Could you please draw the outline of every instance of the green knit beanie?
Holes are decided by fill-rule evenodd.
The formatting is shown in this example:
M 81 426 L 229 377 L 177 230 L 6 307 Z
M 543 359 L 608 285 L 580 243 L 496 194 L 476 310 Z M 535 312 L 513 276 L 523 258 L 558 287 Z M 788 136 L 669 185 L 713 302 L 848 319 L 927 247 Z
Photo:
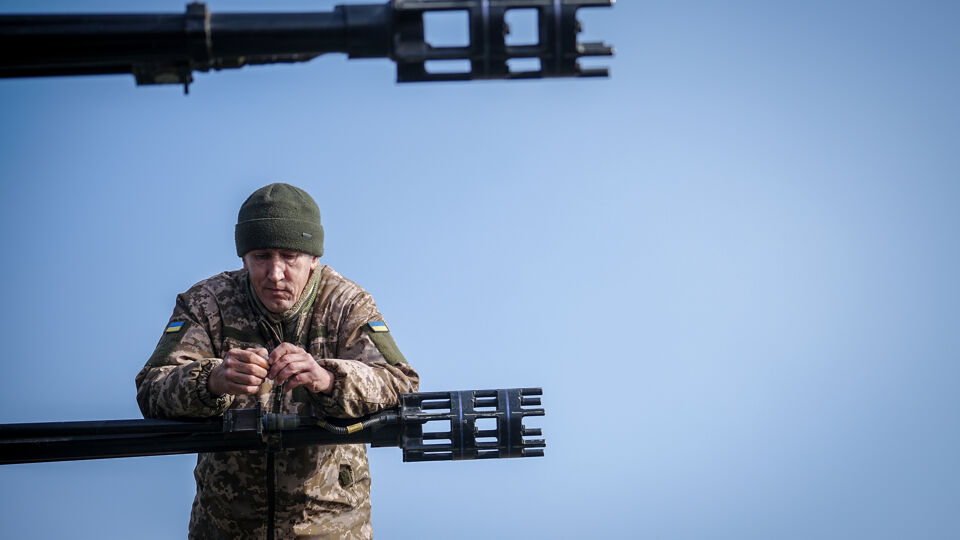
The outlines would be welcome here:
M 308 193 L 296 187 L 283 183 L 274 183 L 256 190 L 241 206 L 235 231 L 235 237 L 238 256 L 242 257 L 250 251 L 258 249 L 288 249 L 319 256 L 323 255 L 323 231 L 320 212 L 318 206 Z

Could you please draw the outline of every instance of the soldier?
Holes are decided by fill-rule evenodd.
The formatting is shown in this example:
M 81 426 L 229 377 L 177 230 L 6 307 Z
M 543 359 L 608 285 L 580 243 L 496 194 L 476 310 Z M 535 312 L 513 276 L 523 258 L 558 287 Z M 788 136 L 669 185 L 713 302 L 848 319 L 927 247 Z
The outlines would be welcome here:
M 241 206 L 235 231 L 237 252 L 244 269 L 222 273 L 198 283 L 177 298 L 174 311 L 154 352 L 136 378 L 138 403 L 145 418 L 216 417 L 230 408 L 261 406 L 268 412 L 324 417 L 356 417 L 398 405 L 398 395 L 417 391 L 419 378 L 399 351 L 369 293 L 318 261 L 323 252 L 323 234 L 318 206 L 304 190 L 285 184 L 272 184 L 255 191 Z M 370 479 L 364 444 L 283 449 L 270 459 L 265 451 L 201 453 L 194 473 L 197 489 L 188 530 L 190 539 L 332 538 L 361 539 L 372 538 L 369 495 Z M 267 496 L 268 487 L 275 487 L 273 501 Z M 266 531 L 271 520 L 275 522 L 274 531 Z

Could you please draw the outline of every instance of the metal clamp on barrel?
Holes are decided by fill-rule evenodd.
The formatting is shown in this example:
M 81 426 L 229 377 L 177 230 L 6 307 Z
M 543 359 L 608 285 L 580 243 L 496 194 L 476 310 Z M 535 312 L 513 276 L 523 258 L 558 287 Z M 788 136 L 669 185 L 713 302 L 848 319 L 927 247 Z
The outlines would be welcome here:
M 169 84 L 183 84 L 185 93 L 189 92 L 189 86 L 193 81 L 193 70 L 208 71 L 212 66 L 212 56 L 211 14 L 205 3 L 193 2 L 188 4 L 183 21 L 184 51 L 178 55 L 169 55 L 163 59 L 155 58 L 150 61 L 132 63 L 131 69 L 138 85 Z
M 557 77 L 606 77 L 609 73 L 607 68 L 581 69 L 578 60 L 584 56 L 612 56 L 613 48 L 601 42 L 579 43 L 576 36 L 582 31 L 576 16 L 577 10 L 583 7 L 611 7 L 615 0 L 393 0 L 395 37 L 395 44 L 392 56 L 397 63 L 398 82 L 485 79 L 511 79 Z M 425 41 L 423 14 L 434 11 L 467 11 L 469 15 L 469 44 L 462 47 L 433 47 Z M 505 40 L 510 31 L 505 20 L 507 11 L 517 9 L 536 9 L 538 24 L 538 42 L 530 45 L 508 45 Z M 425 65 L 428 61 L 470 60 L 470 70 L 458 73 L 430 73 Z M 540 69 L 512 70 L 508 64 L 509 59 L 532 58 L 539 59 Z
M 262 408 L 259 404 L 254 408 L 247 408 L 231 409 L 224 412 L 222 421 L 223 431 L 225 433 L 247 432 L 254 431 L 258 434 L 262 434 L 263 430 L 263 417 Z
M 307 419 L 294 415 L 286 414 L 264 413 L 261 404 L 253 408 L 230 409 L 224 413 L 222 424 L 224 433 L 236 433 L 241 434 L 245 433 L 256 432 L 268 450 L 276 451 L 283 447 L 283 431 L 292 430 L 306 424 Z
M 403 461 L 408 462 L 543 456 L 544 440 L 526 438 L 542 435 L 540 428 L 529 428 L 523 425 L 524 417 L 544 416 L 544 409 L 524 407 L 540 406 L 541 388 L 519 389 L 442 392 L 408 394 L 401 396 L 401 408 Z M 494 425 L 482 429 L 484 420 Z

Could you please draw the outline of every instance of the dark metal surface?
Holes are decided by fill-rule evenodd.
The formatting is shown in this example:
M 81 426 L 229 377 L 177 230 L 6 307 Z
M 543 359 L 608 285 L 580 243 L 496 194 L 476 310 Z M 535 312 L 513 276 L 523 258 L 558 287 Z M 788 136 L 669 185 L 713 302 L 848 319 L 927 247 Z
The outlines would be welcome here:
M 361 419 L 327 420 L 360 430 L 348 433 L 335 433 L 319 426 L 316 418 L 266 414 L 259 408 L 230 410 L 221 418 L 200 421 L 148 420 L 125 420 L 82 422 L 62 422 L 0 425 L 0 464 L 24 463 L 242 450 L 274 451 L 283 448 L 317 445 L 367 443 L 375 447 L 398 446 L 402 448 L 404 461 L 424 461 L 543 456 L 544 440 L 528 438 L 540 435 L 540 429 L 530 429 L 522 425 L 525 417 L 544 415 L 543 409 L 524 408 L 539 405 L 540 388 L 441 392 L 402 395 L 400 410 L 389 410 Z M 491 419 L 496 428 L 481 431 L 477 425 L 479 419 Z M 437 423 L 445 424 L 446 431 L 424 431 L 425 424 L 429 427 Z
M 545 443 L 542 439 L 532 439 L 527 437 L 541 435 L 540 430 L 525 428 L 523 418 L 544 415 L 543 408 L 529 409 L 524 406 L 540 405 L 541 388 L 523 389 L 425 393 L 403 395 L 402 400 L 404 426 L 402 444 L 405 461 L 429 461 L 542 456 Z M 487 418 L 495 427 L 483 430 L 477 425 Z
M 610 7 L 614 0 L 395 0 L 385 4 L 336 6 L 332 12 L 289 13 L 210 13 L 205 3 L 190 3 L 185 14 L 45 15 L 0 15 L 0 77 L 19 77 L 132 73 L 138 84 L 190 84 L 193 72 L 236 68 L 251 64 L 307 61 L 321 54 L 339 52 L 354 58 L 390 58 L 396 61 L 398 82 L 453 80 L 607 76 L 607 68 L 581 69 L 578 59 L 585 56 L 611 56 L 614 49 L 602 43 L 578 43 L 580 27 L 575 14 L 582 7 Z M 460 11 L 468 15 L 469 44 L 461 47 L 433 47 L 424 40 L 424 13 Z M 507 46 L 506 13 L 517 8 L 537 11 L 538 42 L 530 45 Z M 460 72 L 430 72 L 431 62 L 467 61 L 470 67 Z M 511 69 L 511 59 L 538 59 L 539 69 Z
M 395 46 L 392 57 L 397 61 L 399 82 L 484 79 L 518 79 L 552 77 L 604 77 L 609 75 L 607 68 L 581 69 L 578 59 L 585 56 L 612 56 L 613 48 L 601 43 L 580 43 L 576 40 L 581 28 L 576 16 L 578 9 L 586 7 L 611 7 L 614 0 L 394 0 L 395 20 Z M 461 47 L 433 47 L 424 40 L 423 13 L 435 11 L 466 11 L 469 15 L 469 44 Z M 505 19 L 508 10 L 533 9 L 537 13 L 538 37 L 536 44 L 514 46 L 507 45 L 508 26 Z M 470 70 L 451 73 L 430 73 L 427 62 L 459 60 L 469 60 Z M 539 59 L 540 69 L 511 69 L 510 59 Z

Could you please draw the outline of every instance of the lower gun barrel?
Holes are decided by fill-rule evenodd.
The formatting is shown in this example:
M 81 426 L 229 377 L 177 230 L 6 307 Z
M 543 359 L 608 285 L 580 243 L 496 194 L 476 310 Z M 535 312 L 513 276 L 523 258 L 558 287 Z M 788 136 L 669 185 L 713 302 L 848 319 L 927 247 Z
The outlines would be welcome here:
M 292 447 L 365 443 L 377 447 L 402 447 L 404 461 L 421 461 L 543 456 L 544 440 L 525 437 L 541 435 L 541 429 L 523 426 L 524 417 L 543 415 L 543 409 L 524 409 L 522 402 L 525 395 L 540 395 L 540 389 L 495 390 L 440 392 L 402 395 L 399 410 L 387 410 L 359 419 L 324 419 L 267 413 L 260 408 L 228 410 L 222 418 L 199 420 L 122 420 L 12 424 L 0 425 L 0 464 L 26 463 L 244 450 L 274 450 Z M 445 424 L 445 431 L 424 431 L 424 426 L 433 422 Z M 423 404 L 447 402 L 446 410 L 424 409 Z M 486 420 L 496 425 L 494 429 L 480 429 L 477 424 Z

